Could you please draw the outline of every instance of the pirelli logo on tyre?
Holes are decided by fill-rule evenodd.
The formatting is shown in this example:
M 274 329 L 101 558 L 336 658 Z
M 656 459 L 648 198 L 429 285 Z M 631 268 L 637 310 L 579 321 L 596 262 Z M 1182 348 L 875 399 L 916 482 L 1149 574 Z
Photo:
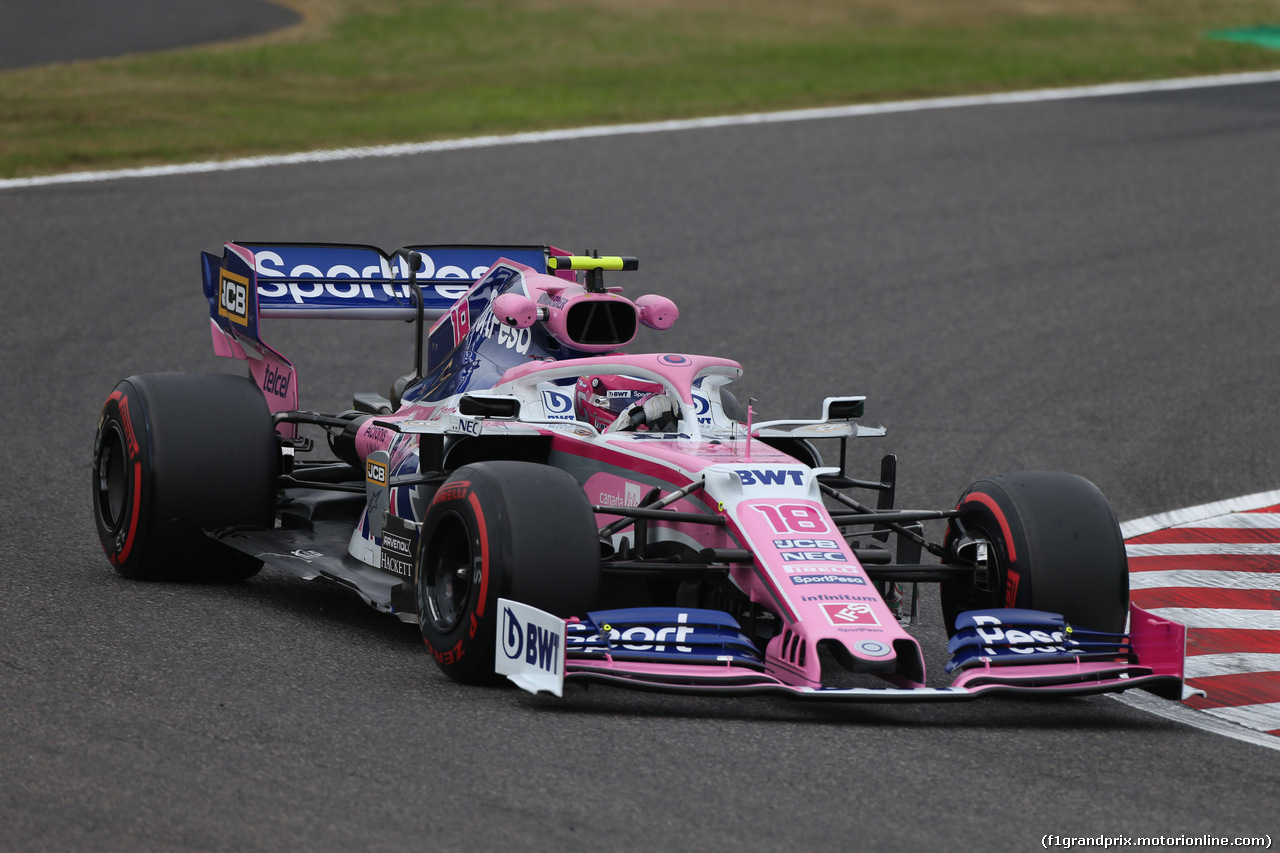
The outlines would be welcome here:
M 232 322 L 242 326 L 248 326 L 249 298 L 249 279 L 224 269 L 221 272 L 219 291 L 219 302 L 218 313 Z

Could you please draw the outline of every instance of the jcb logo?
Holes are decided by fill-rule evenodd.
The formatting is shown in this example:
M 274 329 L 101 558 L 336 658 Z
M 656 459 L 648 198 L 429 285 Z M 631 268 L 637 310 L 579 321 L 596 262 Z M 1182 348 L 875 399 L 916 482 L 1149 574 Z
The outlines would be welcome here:
M 221 274 L 221 281 L 219 291 L 219 314 L 237 324 L 244 326 L 248 326 L 248 279 L 225 270 Z
M 378 462 L 369 459 L 366 464 L 366 480 L 377 486 L 386 486 L 388 479 L 388 468 L 386 464 Z

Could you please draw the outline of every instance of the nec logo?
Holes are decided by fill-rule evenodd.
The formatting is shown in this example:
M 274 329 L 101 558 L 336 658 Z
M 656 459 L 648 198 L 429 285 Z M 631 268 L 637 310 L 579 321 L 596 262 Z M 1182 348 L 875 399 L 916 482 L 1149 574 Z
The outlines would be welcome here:
M 219 291 L 219 315 L 224 317 L 237 324 L 244 326 L 248 326 L 248 279 L 237 275 L 226 270 L 222 270 Z
M 368 460 L 366 464 L 366 480 L 376 486 L 386 486 L 388 479 L 388 466 L 384 463 Z
M 785 485 L 789 483 L 796 485 L 803 485 L 804 472 L 800 470 L 774 470 L 738 469 L 734 471 L 738 476 L 743 486 L 762 485 Z
M 779 551 L 784 562 L 827 562 L 844 563 L 847 559 L 841 551 Z

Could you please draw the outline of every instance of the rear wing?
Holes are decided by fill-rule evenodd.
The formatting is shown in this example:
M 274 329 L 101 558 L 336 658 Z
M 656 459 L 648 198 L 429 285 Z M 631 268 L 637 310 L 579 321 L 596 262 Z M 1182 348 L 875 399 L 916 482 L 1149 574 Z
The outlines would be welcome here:
M 222 256 L 202 252 L 203 289 L 210 308 L 212 338 L 216 355 L 248 360 L 252 375 L 261 387 L 272 412 L 296 410 L 299 399 L 294 365 L 263 341 L 259 326 L 260 318 L 309 318 L 411 320 L 418 317 L 417 290 L 422 291 L 422 313 L 427 320 L 443 316 L 499 258 L 504 258 L 575 281 L 573 273 L 548 270 L 548 257 L 570 255 L 565 251 L 546 246 L 430 245 L 408 247 L 389 254 L 374 246 L 348 244 L 242 243 L 227 242 Z M 410 284 L 409 253 L 422 255 L 416 274 L 417 289 Z M 282 423 L 279 431 L 290 438 L 294 427 Z
M 476 245 L 410 246 L 390 254 L 374 246 L 339 244 L 227 243 L 222 257 L 202 252 L 205 291 L 217 321 L 218 269 L 236 269 L 254 285 L 257 316 L 266 318 L 413 319 L 417 312 L 416 299 L 410 288 L 409 252 L 416 251 L 422 255 L 416 278 L 423 292 L 425 316 L 431 320 L 444 314 L 491 265 L 504 257 L 546 273 L 548 256 L 569 254 L 546 246 L 484 246 Z M 252 265 L 247 274 L 242 267 L 247 263 Z

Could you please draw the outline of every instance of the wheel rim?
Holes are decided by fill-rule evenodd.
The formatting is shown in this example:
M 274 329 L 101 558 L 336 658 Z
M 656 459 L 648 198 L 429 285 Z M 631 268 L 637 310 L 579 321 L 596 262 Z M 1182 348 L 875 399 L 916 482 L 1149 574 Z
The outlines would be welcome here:
M 97 468 L 98 492 L 98 513 L 106 528 L 113 532 L 118 531 L 123 519 L 130 485 L 129 481 L 128 460 L 123 437 L 119 428 L 114 422 L 105 428 L 102 438 Z
M 1003 558 L 997 545 L 999 541 L 985 526 L 979 525 L 971 528 L 976 535 L 987 540 L 990 544 L 988 552 L 988 573 L 987 578 L 988 590 L 984 592 L 975 588 L 971 590 L 972 602 L 979 608 L 1004 608 L 1006 571 Z
M 988 578 L 989 590 L 985 592 L 979 590 L 970 582 L 952 581 L 944 584 L 944 620 L 948 634 L 954 632 L 954 619 L 961 613 L 973 610 L 1004 608 L 1006 567 L 1005 562 L 996 545 L 997 540 L 983 524 L 971 522 L 966 524 L 967 531 L 974 537 L 985 539 L 991 544 L 988 554 Z M 948 614 L 947 609 L 955 610 Z
M 434 628 L 441 632 L 449 632 L 459 625 L 469 608 L 473 587 L 473 573 L 474 561 L 469 534 L 460 516 L 452 514 L 439 522 L 432 541 L 426 568 L 428 616 Z

